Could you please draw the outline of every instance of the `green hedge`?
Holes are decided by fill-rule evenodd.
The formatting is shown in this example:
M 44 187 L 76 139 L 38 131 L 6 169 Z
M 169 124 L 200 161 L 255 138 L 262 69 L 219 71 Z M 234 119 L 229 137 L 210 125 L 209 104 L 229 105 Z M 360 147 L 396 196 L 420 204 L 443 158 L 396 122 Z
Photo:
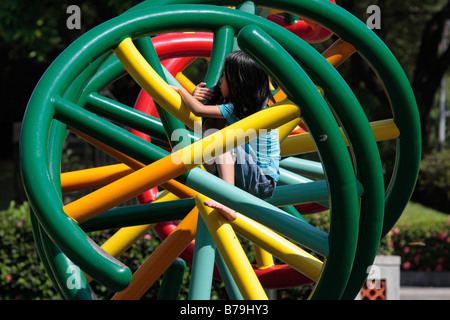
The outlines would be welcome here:
M 4 211 L 0 211 L 0 239 L 1 243 L 0 252 L 0 299 L 57 299 L 58 297 L 50 281 L 45 272 L 39 263 L 39 259 L 31 230 L 31 225 L 29 217 L 29 208 L 27 203 L 18 206 L 12 201 L 10 207 Z
M 61 299 L 54 289 L 46 273 L 39 260 L 34 240 L 32 235 L 28 204 L 16 205 L 13 201 L 8 209 L 0 212 L 0 239 L 1 243 L 0 254 L 0 299 Z M 407 270 L 449 270 L 450 262 L 448 253 L 450 248 L 450 236 L 448 232 L 450 224 L 449 216 L 444 215 L 419 217 L 403 217 L 392 231 L 382 240 L 378 253 L 382 255 L 400 255 L 402 259 L 402 267 Z M 136 242 L 133 247 L 122 256 L 121 260 L 134 271 L 138 268 L 159 243 L 158 238 L 149 232 L 144 238 Z M 312 288 L 306 287 L 284 290 L 278 290 L 277 295 L 278 299 L 293 299 L 306 298 Z M 327 232 L 330 218 L 328 213 L 306 215 L 310 223 Z M 225 299 L 226 295 L 223 283 L 213 281 L 212 299 Z M 108 291 L 105 287 L 93 283 L 92 286 L 99 299 L 109 299 L 113 293 Z M 89 234 L 96 242 L 100 244 L 109 237 L 114 231 L 107 232 L 97 232 Z M 180 295 L 180 299 L 187 299 L 190 272 L 188 267 Z M 148 299 L 156 299 L 159 291 L 160 282 L 156 282 L 143 298 Z M 249 253 L 251 245 L 242 239 L 245 250 Z
M 11 202 L 9 208 L 0 212 L 0 241 L 1 245 L 0 252 L 0 300 L 36 300 L 40 299 L 51 300 L 62 299 L 54 288 L 40 261 L 32 233 L 29 206 L 26 202 L 21 205 Z M 119 259 L 134 272 L 161 242 L 151 231 L 134 243 L 132 248 L 123 254 Z M 99 299 L 109 299 L 115 293 L 93 281 L 90 285 Z M 96 243 L 101 244 L 113 234 L 116 230 L 92 232 L 88 234 Z M 214 280 L 211 296 L 216 299 L 223 299 L 226 295 L 223 283 Z M 162 276 L 150 289 L 142 299 L 157 299 Z M 183 285 L 180 292 L 180 299 L 188 299 L 188 286 Z M 190 274 L 189 265 L 185 273 L 184 284 L 189 283 Z
M 392 239 L 389 244 L 393 251 L 393 254 L 401 256 L 401 264 L 402 270 L 415 271 L 450 271 L 450 215 L 440 213 L 429 210 L 418 204 L 410 203 L 406 209 L 413 211 L 409 214 L 404 214 L 395 226 L 389 233 Z

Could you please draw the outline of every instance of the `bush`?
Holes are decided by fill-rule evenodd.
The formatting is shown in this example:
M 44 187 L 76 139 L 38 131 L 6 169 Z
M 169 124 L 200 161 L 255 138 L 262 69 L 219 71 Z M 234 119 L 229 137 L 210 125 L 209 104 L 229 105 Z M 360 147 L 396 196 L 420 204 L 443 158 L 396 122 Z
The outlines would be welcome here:
M 438 152 L 425 156 L 421 163 L 420 168 L 419 175 L 415 191 L 413 196 L 413 200 L 445 213 L 450 213 L 450 150 L 446 150 L 442 152 Z
M 422 207 L 422 212 L 418 212 L 417 215 L 402 217 L 399 221 L 389 233 L 392 238 L 390 245 L 393 250 L 393 254 L 401 256 L 401 266 L 402 270 L 415 271 L 450 271 L 450 235 L 449 231 L 450 223 L 450 216 L 443 214 L 436 213 L 432 214 L 423 211 L 423 207 L 419 206 L 419 211 Z
M 58 299 L 58 296 L 45 272 L 43 268 L 39 263 L 39 259 L 31 230 L 31 223 L 29 217 L 29 208 L 27 203 L 18 206 L 12 201 L 9 207 L 6 211 L 0 211 L 0 239 L 1 243 L 0 254 L 1 267 L 0 268 L 0 286 L 1 288 L 0 299 Z
M 27 202 L 21 205 L 11 202 L 8 209 L 0 212 L 0 262 L 0 300 L 9 300 L 13 299 L 20 300 L 57 300 L 62 299 L 54 288 L 46 272 L 41 263 L 33 236 L 30 218 L 30 209 Z M 150 231 L 140 239 L 135 242 L 132 247 L 121 256 L 120 260 L 130 268 L 132 272 L 136 271 L 159 244 L 160 241 L 153 231 Z M 99 300 L 109 299 L 115 293 L 94 281 L 89 284 Z M 113 234 L 115 230 L 90 232 L 89 235 L 96 243 L 101 244 Z M 211 296 L 217 299 L 224 299 L 226 295 L 223 283 L 214 280 Z M 180 293 L 180 299 L 187 299 L 189 291 L 190 268 L 188 265 Z M 157 299 L 162 277 L 144 295 L 143 299 Z
M 303 300 L 307 299 L 310 295 L 314 287 L 313 285 L 304 285 L 306 286 L 295 287 L 297 288 L 283 289 L 277 290 L 277 300 L 289 300 L 293 299 L 298 300 Z M 329 234 L 330 220 L 330 211 L 325 211 L 325 212 L 313 214 L 306 215 L 304 216 L 308 223 L 317 228 Z M 379 255 L 391 255 L 394 251 L 390 244 L 392 240 L 391 234 L 387 234 L 381 241 L 377 253 Z
M 40 259 L 37 251 L 35 242 L 33 238 L 29 207 L 27 202 L 21 205 L 12 202 L 6 211 L 0 211 L 0 239 L 1 243 L 0 256 L 1 265 L 0 272 L 0 299 L 21 299 L 25 300 L 44 299 L 48 300 L 53 299 L 62 299 L 54 288 L 44 268 L 40 263 Z M 134 271 L 144 261 L 146 256 L 152 251 L 159 241 L 148 234 L 135 243 L 132 250 L 124 254 L 123 261 L 126 264 Z M 109 298 L 112 293 L 102 286 L 94 282 L 90 284 L 99 299 Z M 101 243 L 111 236 L 114 231 L 97 231 L 89 234 L 96 243 Z M 147 294 L 154 297 L 157 289 L 152 288 Z
M 0 299 L 61 299 L 54 288 L 40 262 L 31 230 L 31 223 L 29 217 L 29 207 L 27 203 L 20 205 L 11 202 L 10 207 L 4 211 L 0 211 L 0 240 L 2 244 L 0 251 L 0 258 L 2 262 L 0 269 Z M 450 270 L 450 236 L 448 232 L 450 224 L 450 217 L 443 214 L 423 214 L 423 207 L 419 207 L 416 214 L 403 216 L 393 229 L 381 242 L 378 253 L 382 255 L 401 255 L 403 270 L 428 270 L 433 271 Z M 158 238 L 150 231 L 121 257 L 121 261 L 130 267 L 133 272 L 139 267 L 159 243 Z M 297 288 L 276 291 L 278 299 L 304 299 L 308 297 L 312 287 L 306 286 Z M 330 217 L 328 212 L 317 214 L 307 215 L 306 219 L 313 225 L 328 233 Z M 227 299 L 223 284 L 214 280 L 211 299 Z M 97 295 L 99 299 L 109 299 L 113 293 L 99 284 L 91 283 L 93 290 Z M 112 235 L 115 230 L 94 232 L 89 234 L 93 240 L 100 244 Z M 187 299 L 189 291 L 190 275 L 190 268 L 188 265 L 180 295 L 180 299 Z M 156 299 L 161 282 L 157 281 L 143 298 L 148 299 Z M 255 259 L 250 254 L 252 245 L 244 239 L 241 240 L 246 252 L 249 252 L 250 259 L 253 264 Z

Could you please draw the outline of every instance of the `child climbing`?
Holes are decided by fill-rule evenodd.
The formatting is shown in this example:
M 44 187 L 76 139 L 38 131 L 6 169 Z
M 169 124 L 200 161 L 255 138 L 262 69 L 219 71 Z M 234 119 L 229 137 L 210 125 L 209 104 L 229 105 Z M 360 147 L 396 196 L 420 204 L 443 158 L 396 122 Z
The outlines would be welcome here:
M 269 77 L 260 66 L 242 51 L 236 51 L 231 53 L 226 57 L 222 76 L 217 86 L 211 89 L 206 89 L 206 83 L 199 84 L 191 95 L 185 88 L 173 87 L 180 95 L 192 113 L 199 117 L 208 118 L 209 127 L 221 128 L 220 120 L 225 119 L 226 125 L 230 125 L 267 107 L 269 100 L 273 100 L 269 83 Z M 220 178 L 262 199 L 272 196 L 280 175 L 279 170 L 280 148 L 277 128 L 273 129 L 246 143 L 217 157 L 214 168 Z M 227 219 L 231 221 L 236 220 L 236 212 L 214 200 L 205 201 L 205 205 L 217 210 Z

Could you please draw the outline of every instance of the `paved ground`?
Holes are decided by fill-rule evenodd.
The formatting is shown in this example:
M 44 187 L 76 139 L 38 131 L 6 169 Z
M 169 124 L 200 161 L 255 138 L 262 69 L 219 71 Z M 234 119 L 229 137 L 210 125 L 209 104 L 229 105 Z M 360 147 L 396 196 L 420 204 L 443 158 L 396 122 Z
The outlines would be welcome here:
M 400 300 L 450 300 L 450 288 L 446 287 L 400 287 Z

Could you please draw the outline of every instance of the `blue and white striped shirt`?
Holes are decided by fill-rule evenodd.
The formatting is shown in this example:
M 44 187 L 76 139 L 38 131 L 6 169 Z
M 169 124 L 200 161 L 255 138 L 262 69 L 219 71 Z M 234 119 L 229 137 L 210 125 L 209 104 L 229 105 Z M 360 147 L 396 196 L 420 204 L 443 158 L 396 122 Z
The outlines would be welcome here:
M 278 129 L 273 129 L 266 133 L 265 133 L 258 137 L 249 141 L 249 142 L 242 146 L 247 154 L 251 156 L 247 158 L 252 163 L 257 164 L 265 174 L 270 176 L 276 181 L 278 181 L 280 174 L 279 170 L 280 152 L 280 147 Z M 223 104 L 218 106 L 220 111 L 227 121 L 227 125 L 230 125 L 240 120 L 234 113 L 234 106 L 231 104 Z

